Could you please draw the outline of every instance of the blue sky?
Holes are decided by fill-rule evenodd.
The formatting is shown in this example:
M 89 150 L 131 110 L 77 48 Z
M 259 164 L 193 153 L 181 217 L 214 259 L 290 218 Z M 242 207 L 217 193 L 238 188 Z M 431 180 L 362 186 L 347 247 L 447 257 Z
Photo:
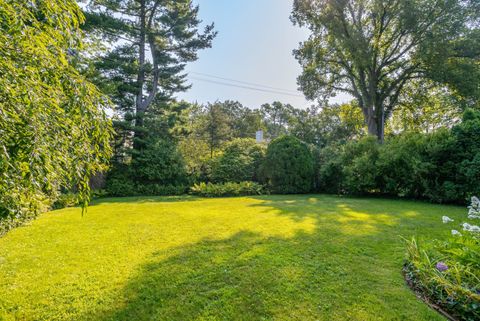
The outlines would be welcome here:
M 311 105 L 297 89 L 296 79 L 302 70 L 292 54 L 292 50 L 298 47 L 300 42 L 308 38 L 308 30 L 301 29 L 293 25 L 289 19 L 292 6 L 292 0 L 194 0 L 200 7 L 200 16 L 204 23 L 214 22 L 218 33 L 211 48 L 200 52 L 198 61 L 189 64 L 186 69 L 189 74 L 189 81 L 193 86 L 188 92 L 180 94 L 179 98 L 203 103 L 229 99 L 238 101 L 251 108 L 257 108 L 264 103 L 270 103 L 276 100 L 291 104 L 296 107 L 303 108 Z M 292 95 L 283 95 L 278 93 L 258 91 L 242 88 L 226 86 L 212 82 L 232 83 L 223 79 L 211 77 L 207 75 L 236 80 L 247 83 L 234 83 L 239 86 L 259 88 L 246 82 L 280 89 Z M 267 91 L 279 91 L 275 89 L 263 87 Z

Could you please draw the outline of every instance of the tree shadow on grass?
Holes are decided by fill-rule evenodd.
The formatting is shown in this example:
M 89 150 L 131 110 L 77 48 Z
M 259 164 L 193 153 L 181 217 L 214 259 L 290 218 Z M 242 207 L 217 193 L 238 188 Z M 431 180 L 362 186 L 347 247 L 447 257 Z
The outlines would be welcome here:
M 388 232 L 400 224 L 402 218 L 378 210 L 378 213 L 364 213 L 364 207 L 350 203 L 306 196 L 302 198 L 291 199 L 284 197 L 263 199 L 256 209 L 278 215 L 287 215 L 295 222 L 312 216 L 317 222 L 314 232 L 298 231 L 291 237 L 265 236 L 258 232 L 240 231 L 228 238 L 219 240 L 205 239 L 194 244 L 167 250 L 155 252 L 130 280 L 109 310 L 85 315 L 86 319 L 105 320 L 375 320 L 442 320 L 439 316 L 418 301 L 405 285 L 400 274 L 402 253 L 398 253 L 399 237 Z M 323 201 L 322 207 L 317 206 L 319 201 Z
M 117 197 L 105 197 L 99 198 L 92 200 L 90 206 L 93 206 L 103 204 L 128 203 L 133 203 L 131 202 L 139 203 L 162 202 L 177 202 L 182 201 L 180 202 L 197 201 L 203 199 L 196 196 L 184 195 L 179 196 L 139 196 Z

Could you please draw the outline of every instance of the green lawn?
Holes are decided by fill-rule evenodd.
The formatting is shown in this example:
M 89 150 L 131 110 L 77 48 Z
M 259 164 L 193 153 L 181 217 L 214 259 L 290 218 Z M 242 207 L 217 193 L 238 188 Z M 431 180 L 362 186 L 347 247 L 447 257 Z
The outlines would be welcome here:
M 0 240 L 0 320 L 300 320 L 443 320 L 440 316 L 418 300 L 404 283 L 401 273 L 404 250 L 403 238 L 415 235 L 425 238 L 444 237 L 450 232 L 440 221 L 443 214 L 458 220 L 465 215 L 465 208 L 395 200 L 342 198 L 332 196 L 302 195 L 210 199 L 184 198 L 141 198 L 105 199 L 91 206 L 82 218 L 80 208 L 63 209 L 45 214 L 28 226 L 13 230 Z

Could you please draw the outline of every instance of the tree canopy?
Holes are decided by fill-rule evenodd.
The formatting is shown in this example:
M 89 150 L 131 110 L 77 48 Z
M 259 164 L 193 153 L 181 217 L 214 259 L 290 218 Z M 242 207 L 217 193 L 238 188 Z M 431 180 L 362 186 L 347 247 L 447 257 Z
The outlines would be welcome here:
M 144 147 L 144 114 L 150 112 L 153 104 L 169 101 L 174 93 L 186 90 L 184 70 L 186 63 L 197 59 L 197 51 L 209 47 L 216 34 L 213 29 L 213 24 L 206 26 L 202 33 L 198 30 L 201 22 L 198 17 L 198 6 L 194 6 L 190 0 L 91 0 L 85 8 L 87 22 L 84 28 L 91 40 L 102 43 L 106 49 L 96 51 L 93 63 L 96 71 L 93 73 L 99 85 L 111 98 L 115 103 L 117 112 L 122 115 L 126 114 L 127 127 L 134 132 L 133 148 L 139 149 Z
M 438 0 L 295 0 L 292 15 L 293 23 L 310 28 L 311 36 L 294 52 L 303 69 L 303 73 L 297 81 L 309 99 L 329 97 L 341 92 L 352 95 L 357 101 L 363 113 L 370 134 L 377 136 L 379 140 L 383 141 L 385 120 L 389 118 L 393 110 L 397 106 L 406 85 L 413 80 L 431 78 L 435 80 L 454 84 L 454 78 L 449 76 L 447 81 L 442 73 L 432 71 L 432 67 L 438 63 L 448 61 L 451 67 L 450 74 L 458 72 L 459 68 L 452 68 L 456 61 L 471 73 L 479 71 L 478 57 L 473 50 L 467 50 L 478 33 L 478 24 L 480 16 L 478 1 Z M 463 55 L 462 59 L 456 59 L 456 54 Z
M 0 0 L 0 71 L 0 216 L 19 217 L 25 214 L 33 215 L 40 210 L 63 189 L 75 187 L 78 191 L 82 202 L 88 202 L 89 187 L 88 182 L 92 174 L 102 169 L 110 156 L 109 139 L 112 131 L 104 110 L 109 101 L 99 91 L 73 68 L 70 62 L 71 57 L 81 45 L 79 25 L 83 22 L 83 14 L 74 0 L 55 1 L 51 0 L 27 1 L 14 1 Z

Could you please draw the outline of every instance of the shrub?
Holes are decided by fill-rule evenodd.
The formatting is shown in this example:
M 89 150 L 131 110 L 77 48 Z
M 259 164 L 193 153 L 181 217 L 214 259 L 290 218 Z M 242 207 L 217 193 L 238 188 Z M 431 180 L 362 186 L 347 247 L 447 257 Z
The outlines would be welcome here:
M 364 194 L 378 191 L 378 170 L 377 163 L 380 151 L 380 147 L 375 137 L 366 137 L 359 140 L 350 142 L 344 145 L 332 145 L 324 148 L 318 153 L 316 169 L 317 167 L 316 184 L 320 192 L 356 194 Z
M 185 193 L 189 184 L 185 166 L 182 156 L 178 151 L 175 143 L 168 140 L 149 140 L 144 149 L 133 155 L 133 159 L 130 164 L 116 163 L 108 174 L 105 185 L 106 193 L 110 196 L 129 196 L 146 195 L 150 196 L 177 195 Z
M 91 191 L 91 198 L 93 199 L 97 199 L 102 198 L 108 196 L 108 191 L 104 189 L 96 189 Z
M 418 198 L 423 196 L 425 192 L 425 187 L 422 182 L 425 178 L 431 169 L 431 165 L 425 161 L 426 145 L 426 136 L 418 133 L 406 133 L 388 139 L 381 148 L 378 161 L 378 167 L 381 193 L 397 196 Z
M 178 185 L 188 185 L 188 181 L 185 164 L 182 156 L 178 150 L 176 144 L 168 140 L 158 140 L 148 144 L 145 149 L 140 151 L 137 155 L 134 155 L 130 169 L 131 173 L 131 176 L 136 183 L 143 184 Z
M 283 136 L 272 141 L 268 147 L 265 160 L 262 166 L 262 171 L 264 179 L 273 192 L 278 193 L 305 193 L 311 191 L 313 186 L 314 170 L 313 157 L 307 145 L 296 138 L 292 136 Z
M 315 178 L 316 182 L 315 185 L 317 191 L 321 192 L 341 194 L 344 177 L 343 179 L 343 169 L 342 146 L 335 145 L 331 145 L 319 150 L 316 154 L 316 173 Z
M 474 194 L 480 193 L 480 142 L 478 138 L 480 134 L 480 112 L 466 111 L 463 122 L 450 129 L 443 128 L 431 133 L 404 133 L 387 138 L 383 145 L 377 144 L 375 138 L 368 137 L 353 141 L 343 145 L 330 145 L 316 153 L 316 187 L 319 192 L 356 194 L 377 193 L 394 196 L 424 199 L 439 203 L 463 203 Z
M 429 242 L 422 246 L 414 239 L 407 243 L 407 256 L 404 268 L 406 278 L 410 285 L 416 290 L 423 293 L 432 302 L 453 315 L 456 319 L 473 321 L 480 319 L 480 227 L 463 222 L 463 231 L 452 230 L 452 236 L 448 240 Z M 470 220 L 480 220 L 480 201 L 473 196 L 468 216 Z M 445 215 L 442 219 L 447 224 L 453 221 Z
M 424 189 L 422 197 L 438 203 L 453 202 L 458 202 L 465 203 L 466 199 L 463 192 L 463 187 L 458 185 L 459 181 L 457 175 L 458 169 L 458 165 L 461 161 L 461 157 L 455 137 L 450 130 L 445 129 L 429 134 L 425 134 L 425 153 L 423 156 L 423 160 L 428 170 L 421 178 L 421 183 Z
M 196 195 L 207 197 L 235 196 L 258 195 L 264 194 L 264 189 L 262 185 L 254 182 L 245 181 L 245 182 L 234 183 L 232 182 L 213 184 L 215 183 L 204 183 L 204 182 L 197 184 L 190 188 L 191 194 Z
M 259 144 L 253 139 L 235 139 L 227 144 L 223 153 L 212 163 L 211 176 L 211 180 L 214 182 L 231 182 L 254 181 L 258 180 L 258 173 L 259 167 L 265 156 L 265 149 L 264 145 Z
M 71 207 L 79 205 L 78 196 L 77 194 L 71 193 L 64 193 L 66 194 L 61 194 L 53 204 L 51 209 L 59 209 L 67 207 Z
M 379 148 L 380 146 L 375 137 L 369 136 L 345 145 L 342 155 L 343 170 L 343 190 L 348 193 L 353 194 L 361 194 L 374 192 L 378 191 L 378 174 L 377 161 L 379 157 Z
M 114 178 L 107 181 L 108 182 L 106 191 L 109 196 L 121 197 L 126 196 L 158 196 L 177 195 L 181 195 L 187 193 L 188 186 L 184 185 L 164 185 L 151 183 L 143 184 L 135 183 L 130 180 L 123 180 L 118 178 Z

